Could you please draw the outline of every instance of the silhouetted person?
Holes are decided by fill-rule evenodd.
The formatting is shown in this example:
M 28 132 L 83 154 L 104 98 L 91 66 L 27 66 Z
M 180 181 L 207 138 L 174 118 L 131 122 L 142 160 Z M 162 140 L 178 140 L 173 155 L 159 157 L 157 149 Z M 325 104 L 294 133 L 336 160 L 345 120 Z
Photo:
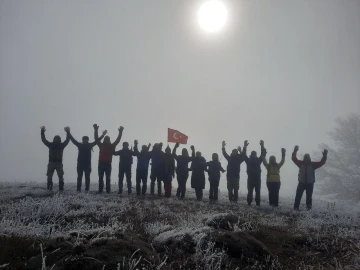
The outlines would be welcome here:
M 285 161 L 285 155 L 286 151 L 283 147 L 281 150 L 282 154 L 282 158 L 279 164 L 276 161 L 276 157 L 274 156 L 270 156 L 269 160 L 269 164 L 266 159 L 267 158 L 264 158 L 263 163 L 265 167 L 267 170 L 267 186 L 269 194 L 269 202 L 270 206 L 278 207 L 279 197 L 279 192 L 281 184 L 280 179 L 280 170 L 283 165 Z
M 111 143 L 110 138 L 109 136 L 105 136 L 103 143 L 101 143 L 98 139 L 98 128 L 100 127 L 95 124 L 94 123 L 95 135 L 94 133 L 95 139 L 100 150 L 99 153 L 98 174 L 99 172 L 99 193 L 103 192 L 104 183 L 103 179 L 105 173 L 106 177 L 106 192 L 110 194 L 111 188 L 111 172 L 112 168 L 111 166 L 113 153 L 117 145 L 120 141 L 122 134 L 124 128 L 122 126 L 118 129 L 119 133 L 117 138 L 114 143 Z
M 177 148 L 179 147 L 179 143 L 176 143 L 172 153 L 173 156 L 177 162 L 176 170 L 178 185 L 176 196 L 181 199 L 185 198 L 186 188 L 186 183 L 189 176 L 189 168 L 188 164 L 192 161 L 192 157 L 190 157 L 187 149 L 185 148 L 182 149 L 182 153 L 179 157 L 176 153 Z
M 136 192 L 139 197 L 140 194 L 144 195 L 146 194 L 147 186 L 148 170 L 149 166 L 149 162 L 151 158 L 151 152 L 149 152 L 150 147 L 150 143 L 148 146 L 144 145 L 143 145 L 140 153 L 138 150 L 138 142 L 136 139 L 134 142 L 134 152 L 138 159 L 136 173 Z M 141 188 L 141 184 L 142 182 L 142 186 Z
M 74 143 L 73 144 L 78 148 L 77 171 L 78 176 L 77 179 L 77 191 L 81 193 L 82 179 L 84 173 L 85 175 L 85 191 L 87 192 L 89 191 L 90 181 L 90 176 L 92 168 L 91 167 L 91 159 L 93 148 L 97 143 L 96 141 L 89 143 L 89 137 L 87 136 L 83 136 L 82 139 L 82 143 L 80 143 L 76 140 L 73 137 L 69 131 L 70 140 Z M 101 141 L 107 132 L 106 129 L 98 140 L 99 141 Z
M 171 149 L 168 145 L 166 149 L 165 148 L 165 153 L 163 153 L 162 158 L 162 160 L 160 164 L 160 174 L 161 179 L 164 183 L 165 198 L 166 197 L 171 197 L 172 181 L 173 176 L 174 178 L 175 170 L 175 162 L 174 158 L 171 153 Z
M 131 179 L 132 173 L 131 169 L 133 161 L 133 156 L 135 156 L 135 153 L 131 150 L 129 149 L 129 145 L 128 141 L 123 143 L 123 147 L 121 150 L 117 151 L 114 152 L 113 155 L 118 156 L 120 156 L 119 163 L 119 180 L 118 184 L 119 188 L 118 194 L 122 194 L 123 190 L 123 186 L 124 174 L 126 177 L 128 191 L 128 195 L 132 193 L 132 183 Z
M 194 146 L 191 146 L 192 153 L 192 157 L 193 157 L 191 166 L 190 170 L 192 171 L 191 183 L 191 187 L 195 189 L 196 197 L 198 201 L 202 200 L 203 196 L 203 190 L 205 187 L 205 179 L 206 161 L 199 151 L 195 154 L 195 150 Z
M 295 200 L 294 207 L 295 210 L 299 210 L 299 207 L 304 190 L 306 193 L 306 202 L 307 210 L 310 210 L 312 207 L 312 199 L 313 189 L 315 181 L 315 170 L 321 167 L 326 163 L 328 150 L 326 148 L 323 152 L 323 156 L 320 162 L 312 162 L 309 154 L 304 155 L 303 161 L 297 160 L 297 153 L 300 148 L 296 145 L 292 154 L 292 159 L 295 164 L 299 167 L 298 182 L 299 182 L 297 187 Z
M 159 144 L 155 144 L 151 153 L 152 162 L 151 163 L 151 173 L 150 178 L 151 182 L 150 189 L 151 195 L 154 195 L 155 187 L 155 182 L 157 182 L 158 191 L 158 195 L 161 196 L 162 192 L 162 185 L 160 171 L 160 166 L 159 168 L 162 159 L 162 155 L 165 153 L 162 150 L 162 143 L 157 143 Z
M 218 191 L 221 172 L 225 172 L 225 170 L 223 169 L 219 160 L 218 154 L 214 153 L 212 155 L 212 161 L 206 163 L 208 175 L 209 177 L 210 188 L 210 192 L 209 197 L 210 201 L 217 201 L 218 199 Z
M 226 144 L 224 140 L 222 143 L 222 151 L 223 155 L 226 159 L 228 161 L 227 170 L 227 185 L 229 196 L 230 203 L 231 202 L 237 202 L 238 200 L 238 196 L 240 176 L 240 167 L 241 163 L 245 160 L 247 147 L 248 144 L 246 140 L 244 143 L 243 152 L 241 151 L 241 147 L 236 148 L 238 149 L 233 149 L 231 155 L 229 156 L 226 151 L 225 148 Z
M 253 192 L 255 188 L 255 201 L 257 206 L 260 206 L 260 197 L 261 197 L 260 193 L 261 187 L 261 165 L 266 155 L 266 151 L 264 147 L 264 143 L 261 139 L 260 143 L 261 147 L 261 153 L 260 157 L 257 157 L 257 153 L 256 151 L 252 151 L 250 155 L 250 157 L 245 156 L 245 161 L 247 165 L 248 183 L 247 181 L 248 192 L 247 199 L 248 205 L 251 205 L 253 198 Z
M 61 139 L 58 135 L 54 136 L 53 142 L 46 141 L 45 133 L 46 129 L 44 125 L 41 128 L 41 139 L 44 144 L 49 148 L 49 160 L 47 170 L 47 189 L 52 191 L 53 185 L 52 179 L 55 169 L 57 173 L 59 178 L 59 191 L 63 191 L 64 187 L 64 179 L 63 177 L 64 175 L 62 159 L 63 161 L 63 151 L 65 147 L 66 147 L 70 140 L 70 127 L 65 127 L 64 129 L 67 134 L 66 139 L 62 144 Z

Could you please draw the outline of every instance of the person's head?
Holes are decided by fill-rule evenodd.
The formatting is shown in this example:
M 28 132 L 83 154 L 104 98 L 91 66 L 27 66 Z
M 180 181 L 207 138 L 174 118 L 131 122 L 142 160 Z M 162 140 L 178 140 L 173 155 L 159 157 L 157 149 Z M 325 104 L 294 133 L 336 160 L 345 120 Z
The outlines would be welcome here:
M 111 144 L 110 137 L 109 136 L 105 136 L 104 139 L 103 143 L 106 144 Z
M 252 151 L 250 155 L 250 158 L 256 158 L 257 156 L 257 152 L 256 151 Z
M 53 141 L 55 143 L 61 143 L 61 137 L 59 135 L 55 135 L 57 136 L 54 136 Z
M 161 151 L 162 151 L 162 147 L 163 145 L 164 144 L 160 143 L 158 145 L 158 150 Z
M 272 165 L 276 165 L 277 164 L 276 161 L 276 157 L 274 156 L 270 156 L 269 160 L 269 164 Z
M 156 150 L 154 151 L 158 150 L 158 143 L 155 143 L 153 146 L 153 150 Z
M 233 149 L 231 153 L 231 156 L 236 156 L 238 153 L 237 149 Z
M 310 164 L 311 163 L 311 159 L 309 154 L 307 152 L 304 156 L 303 161 L 305 164 Z
M 165 153 L 170 154 L 171 154 L 171 150 L 169 146 L 167 146 L 165 150 Z
M 182 151 L 182 156 L 184 156 L 188 157 L 189 155 L 188 150 L 185 148 L 183 148 Z
M 212 156 L 212 160 L 215 161 L 219 161 L 219 157 L 217 153 L 213 153 Z
M 141 152 L 145 153 L 148 152 L 148 148 L 147 145 L 143 145 L 142 148 Z
M 129 149 L 129 143 L 127 142 L 123 142 L 123 149 Z
M 83 136 L 82 139 L 82 143 L 85 144 L 89 143 L 89 137 L 87 136 Z
M 202 156 L 201 152 L 197 151 L 195 155 L 197 155 L 195 156 L 199 158 L 200 157 L 202 157 Z

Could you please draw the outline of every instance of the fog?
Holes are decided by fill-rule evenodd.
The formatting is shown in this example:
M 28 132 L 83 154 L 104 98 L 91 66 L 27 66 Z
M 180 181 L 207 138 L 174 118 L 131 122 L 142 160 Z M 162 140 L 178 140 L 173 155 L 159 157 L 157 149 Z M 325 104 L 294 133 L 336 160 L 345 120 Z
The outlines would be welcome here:
M 158 0 L 108 1 L 81 0 L 75 1 L 0 0 L 0 181 L 43 181 L 45 186 L 48 149 L 40 140 L 40 126 L 45 125 L 47 139 L 52 140 L 57 133 L 65 140 L 64 126 L 70 126 L 74 137 L 79 141 L 84 134 L 93 139 L 93 124 L 97 123 L 101 130 L 107 129 L 113 142 L 120 124 L 125 127 L 122 142 L 138 139 L 140 144 L 162 142 L 166 145 L 168 126 L 189 135 L 188 148 L 192 144 L 209 160 L 213 152 L 221 153 L 221 141 L 226 140 L 228 152 L 249 139 L 249 150 L 260 151 L 259 140 L 263 139 L 269 155 L 275 154 L 280 159 L 282 146 L 287 150 L 286 162 L 281 172 L 282 184 L 280 195 L 294 195 L 297 183 L 297 168 L 289 158 L 296 143 L 300 146 L 300 153 L 319 151 L 318 144 L 328 141 L 327 132 L 332 129 L 335 119 L 360 110 L 360 1 L 319 0 L 315 1 L 246 1 L 232 0 L 224 1 L 229 11 L 229 19 L 225 30 L 214 35 L 203 33 L 197 24 L 196 13 L 201 1 Z M 76 181 L 77 148 L 70 142 L 64 152 L 65 183 Z M 98 148 L 94 147 L 92 183 L 97 183 Z M 240 190 L 243 196 L 246 189 L 246 165 L 241 166 Z M 117 182 L 118 156 L 113 161 L 112 183 Z M 226 182 L 224 174 L 221 181 L 221 190 L 225 191 Z M 262 182 L 264 192 L 266 174 L 263 166 Z M 221 158 L 222 165 L 226 167 L 226 160 Z M 172 186 L 178 186 L 175 179 Z

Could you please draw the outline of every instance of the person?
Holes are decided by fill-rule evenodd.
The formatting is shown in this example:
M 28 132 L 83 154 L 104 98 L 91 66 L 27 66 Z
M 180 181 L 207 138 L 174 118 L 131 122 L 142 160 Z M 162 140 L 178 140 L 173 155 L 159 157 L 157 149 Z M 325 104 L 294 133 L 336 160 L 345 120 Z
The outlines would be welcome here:
M 177 177 L 178 186 L 177 190 L 176 195 L 179 199 L 184 199 L 186 191 L 186 185 L 189 175 L 189 169 L 188 164 L 192 161 L 192 157 L 190 157 L 187 149 L 185 148 L 182 149 L 182 153 L 179 157 L 176 153 L 177 148 L 179 147 L 179 143 L 176 143 L 172 152 L 172 154 L 177 163 L 176 171 Z
M 129 145 L 128 141 L 123 143 L 123 147 L 122 149 L 118 151 L 114 151 L 113 155 L 115 156 L 119 156 L 119 180 L 118 184 L 119 188 L 118 194 L 122 194 L 123 190 L 123 184 L 124 176 L 126 176 L 127 186 L 128 190 L 128 194 L 132 194 L 132 180 L 131 182 L 132 173 L 131 169 L 133 161 L 133 156 L 135 156 L 135 154 L 130 148 L 129 150 Z
M 139 197 L 142 193 L 142 195 L 145 195 L 147 190 L 147 182 L 149 163 L 151 158 L 151 154 L 149 151 L 151 144 L 147 145 L 143 145 L 141 149 L 141 152 L 138 151 L 138 142 L 136 139 L 134 142 L 134 152 L 137 157 L 138 163 L 137 161 L 136 176 L 136 193 Z M 141 188 L 141 184 L 142 182 L 142 186 Z
M 299 146 L 295 146 L 294 150 L 292 154 L 292 159 L 293 161 L 299 169 L 298 180 L 298 184 L 296 192 L 296 196 L 294 206 L 294 210 L 299 210 L 299 206 L 301 201 L 302 196 L 304 191 L 306 191 L 306 207 L 309 211 L 312 207 L 312 197 L 315 180 L 315 170 L 321 167 L 326 163 L 328 150 L 324 149 L 322 159 L 318 162 L 312 162 L 309 154 L 305 154 L 303 160 L 301 161 L 297 159 L 297 153 L 299 149 Z
M 109 193 L 111 192 L 111 174 L 112 166 L 111 168 L 112 160 L 112 156 L 115 149 L 118 143 L 120 142 L 124 128 L 124 127 L 120 126 L 118 136 L 114 143 L 111 143 L 110 136 L 105 136 L 102 144 L 98 139 L 98 131 L 99 127 L 97 124 L 93 124 L 95 130 L 94 134 L 95 140 L 99 148 L 99 161 L 98 165 L 99 183 L 99 189 L 98 193 L 100 194 L 103 192 L 104 184 L 103 178 L 105 173 L 106 177 L 106 192 Z
M 62 159 L 63 161 L 63 153 L 64 149 L 68 144 L 70 140 L 70 135 L 69 137 L 70 130 L 69 126 L 64 128 L 67 135 L 65 141 L 61 143 L 61 137 L 58 135 L 54 136 L 53 142 L 48 142 L 45 136 L 46 128 L 47 127 L 43 126 L 41 128 L 41 139 L 44 144 L 49 148 L 49 160 L 47 170 L 47 189 L 52 192 L 53 187 L 53 183 L 52 178 L 55 171 L 57 172 L 59 180 L 59 191 L 62 192 L 64 188 L 64 173 Z
M 261 183 L 261 165 L 266 155 L 266 151 L 264 147 L 264 141 L 262 140 L 260 141 L 261 149 L 261 153 L 260 157 L 257 157 L 257 153 L 256 151 L 252 151 L 250 155 L 250 157 L 245 156 L 245 161 L 247 165 L 247 169 L 248 179 L 247 185 L 248 191 L 247 200 L 249 207 L 252 203 L 253 197 L 254 188 L 255 190 L 255 201 L 257 206 L 260 206 L 260 201 L 261 195 L 260 197 Z
M 171 197 L 172 181 L 173 178 L 175 173 L 175 160 L 173 156 L 172 155 L 171 150 L 169 146 L 167 146 L 165 150 L 165 153 L 163 153 L 161 162 L 160 163 L 160 169 L 159 167 L 160 174 L 160 178 L 164 183 L 164 185 L 165 197 L 169 198 Z
M 281 184 L 280 177 L 280 170 L 283 165 L 284 165 L 285 159 L 285 155 L 286 151 L 283 147 L 281 150 L 282 156 L 280 163 L 276 163 L 276 157 L 274 156 L 270 156 L 269 160 L 269 164 L 266 159 L 267 158 L 264 158 L 263 163 L 265 167 L 267 170 L 267 186 L 269 194 L 269 205 L 274 207 L 278 207 L 279 197 L 279 192 Z
M 190 171 L 192 171 L 191 183 L 191 187 L 195 189 L 196 197 L 198 201 L 201 201 L 203 197 L 203 190 L 205 187 L 205 177 L 206 161 L 199 151 L 195 154 L 195 150 L 194 146 L 191 146 L 192 154 L 193 160 L 192 158 L 192 163 L 190 169 Z
M 89 190 L 90 183 L 91 165 L 91 159 L 93 147 L 98 143 L 95 141 L 89 144 L 89 137 L 87 136 L 83 136 L 82 139 L 82 143 L 80 143 L 75 139 L 74 138 L 70 132 L 69 133 L 70 139 L 74 145 L 78 148 L 77 171 L 78 176 L 77 179 L 77 192 L 81 192 L 83 174 L 85 174 L 85 191 L 88 192 Z M 98 138 L 98 141 L 101 141 L 106 134 L 108 132 L 105 130 L 100 138 Z
M 155 182 L 157 182 L 158 192 L 158 196 L 162 196 L 162 185 L 160 172 L 159 167 L 162 159 L 162 155 L 165 153 L 162 150 L 163 143 L 156 143 L 153 148 L 151 152 L 151 161 L 152 159 L 151 167 L 151 171 L 150 178 L 151 182 L 150 187 L 150 191 L 151 195 L 154 195 L 155 191 Z
M 220 172 L 224 173 L 225 171 L 222 167 L 220 162 L 219 161 L 219 157 L 217 153 L 213 153 L 212 156 L 212 161 L 206 163 L 207 169 L 206 171 L 208 172 L 210 186 L 209 199 L 211 201 L 217 201 L 218 199 L 218 192 L 220 177 Z
M 243 151 L 241 151 L 241 147 L 236 148 L 238 149 L 233 149 L 231 155 L 229 156 L 226 151 L 225 147 L 227 142 L 223 141 L 222 144 L 222 151 L 223 155 L 228 162 L 227 169 L 227 185 L 229 196 L 229 201 L 232 202 L 237 202 L 238 200 L 239 183 L 240 177 L 240 169 L 241 163 L 245 160 L 248 143 L 246 140 L 244 143 Z

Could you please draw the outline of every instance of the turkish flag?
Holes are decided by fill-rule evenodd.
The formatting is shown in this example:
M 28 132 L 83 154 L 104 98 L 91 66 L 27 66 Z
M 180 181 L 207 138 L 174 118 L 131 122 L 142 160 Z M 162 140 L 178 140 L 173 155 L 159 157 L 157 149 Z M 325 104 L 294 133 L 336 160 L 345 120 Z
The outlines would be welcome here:
M 168 128 L 168 142 L 178 143 L 183 144 L 187 144 L 188 136 L 176 130 Z

